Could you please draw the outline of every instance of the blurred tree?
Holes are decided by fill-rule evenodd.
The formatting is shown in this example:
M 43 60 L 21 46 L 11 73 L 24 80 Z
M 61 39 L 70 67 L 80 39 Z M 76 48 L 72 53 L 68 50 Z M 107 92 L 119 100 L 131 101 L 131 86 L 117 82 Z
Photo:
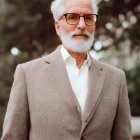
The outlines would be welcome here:
M 107 50 L 108 48 L 113 47 L 117 49 L 119 49 L 121 45 L 121 43 L 127 41 L 125 40 L 129 40 L 130 43 L 129 46 L 123 46 L 126 47 L 130 47 L 131 49 L 131 54 L 133 51 L 138 52 L 140 49 L 140 40 L 138 39 L 140 36 L 140 32 L 138 32 L 140 28 L 140 7 L 139 0 L 102 0 L 99 6 L 99 17 L 96 29 L 96 38 L 95 43 L 93 48 L 97 51 Z
M 128 83 L 129 99 L 130 97 L 130 104 L 132 115 L 137 116 L 139 116 L 140 114 L 140 63 L 138 62 L 134 68 L 130 70 L 126 70 L 126 76 Z
M 56 37 L 55 31 L 53 25 L 53 20 L 49 10 L 50 2 L 45 0 L 30 0 L 32 1 L 20 0 L 3 0 L 1 7 L 3 7 L 2 10 L 3 10 L 0 15 L 1 19 L 0 26 L 1 24 L 0 35 L 0 52 L 4 53 L 11 50 L 12 47 L 15 46 L 21 50 L 30 53 L 34 52 L 34 51 L 39 53 L 40 54 L 41 54 L 46 51 L 48 52 L 53 49 L 55 48 L 56 43 L 56 39 L 52 41 L 49 41 Z M 28 3 L 28 4 L 25 3 L 29 2 Z
M 5 113 L 11 87 L 13 79 L 13 75 L 17 64 L 39 57 L 44 54 L 52 52 L 60 42 L 55 32 L 53 24 L 54 21 L 50 12 L 50 4 L 53 0 L 29 0 L 31 1 L 23 0 L 0 0 L 0 80 L 0 138 L 1 136 L 2 126 L 3 120 Z M 130 47 L 130 53 L 134 52 L 138 52 L 140 49 L 140 39 L 139 41 L 140 33 L 140 7 L 139 0 L 102 0 L 99 5 L 99 17 L 96 28 L 96 39 L 93 48 L 96 52 L 106 50 L 112 47 L 119 50 L 120 46 L 122 46 L 122 42 L 129 41 L 129 45 L 123 47 Z

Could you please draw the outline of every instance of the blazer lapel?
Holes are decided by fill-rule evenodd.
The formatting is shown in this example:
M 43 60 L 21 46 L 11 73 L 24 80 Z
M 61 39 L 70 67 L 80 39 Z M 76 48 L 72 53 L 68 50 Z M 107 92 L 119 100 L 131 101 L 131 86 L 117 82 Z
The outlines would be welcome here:
M 60 52 L 60 47 L 58 47 L 53 53 L 43 58 L 47 65 L 48 63 L 48 70 L 50 78 L 49 78 L 51 83 L 52 82 L 54 86 L 55 89 L 56 87 L 56 92 L 60 95 L 62 99 L 66 104 L 70 106 L 70 110 L 71 109 L 75 110 L 76 114 L 78 111 L 78 113 L 81 118 L 81 110 L 80 112 L 76 109 L 80 109 L 80 106 L 76 98 L 75 94 L 72 89 L 67 73 L 65 66 L 65 65 L 64 61 Z
M 82 122 L 83 122 L 82 126 L 82 130 L 81 130 L 82 132 L 86 125 L 88 123 L 95 111 L 97 106 L 99 103 L 103 94 L 102 91 L 101 93 L 104 84 L 105 78 L 105 71 L 101 65 L 99 65 L 99 62 L 95 62 L 97 61 L 91 58 L 92 62 L 89 70 L 89 86 L 87 99 L 84 112 L 82 118 Z
M 102 91 L 101 93 L 104 84 L 105 78 L 105 71 L 101 65 L 95 60 L 91 58 L 91 65 L 89 69 L 89 86 L 87 99 L 84 112 L 81 115 L 81 110 L 80 106 L 76 98 L 75 94 L 72 89 L 68 76 L 66 71 L 65 64 L 61 55 L 60 51 L 60 47 L 58 47 L 56 51 L 55 51 L 51 54 L 43 58 L 47 65 L 47 71 L 49 74 L 49 78 L 51 83 L 53 83 L 54 87 L 55 88 L 57 93 L 60 94 L 61 97 L 64 103 L 70 107 L 70 109 L 75 110 L 75 113 L 78 114 L 79 119 L 82 119 L 82 123 L 81 134 L 88 123 L 95 111 L 100 101 L 103 94 Z M 80 110 L 76 110 L 79 109 L 80 109 Z

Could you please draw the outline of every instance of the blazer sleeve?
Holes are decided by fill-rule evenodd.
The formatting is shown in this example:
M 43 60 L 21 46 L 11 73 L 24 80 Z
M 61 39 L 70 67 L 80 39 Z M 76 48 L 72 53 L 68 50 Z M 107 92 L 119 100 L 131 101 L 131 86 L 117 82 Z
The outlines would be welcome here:
M 9 101 L 7 108 L 7 111 L 5 117 L 3 128 L 3 132 L 1 140 L 26 140 L 28 139 L 29 127 L 29 110 L 27 96 L 27 88 L 26 84 L 25 75 L 21 64 L 17 66 L 15 74 L 14 80 L 11 91 Z
M 113 126 L 112 133 L 111 140 L 132 140 L 131 127 L 131 116 L 129 102 L 127 88 L 126 84 L 126 80 L 124 72 L 122 74 L 122 78 L 120 88 L 120 90 L 118 104 L 116 115 Z

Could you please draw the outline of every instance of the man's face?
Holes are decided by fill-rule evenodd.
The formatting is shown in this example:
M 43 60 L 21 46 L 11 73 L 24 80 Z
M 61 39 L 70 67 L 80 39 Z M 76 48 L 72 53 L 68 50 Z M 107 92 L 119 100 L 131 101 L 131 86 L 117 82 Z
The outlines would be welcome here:
M 55 23 L 56 30 L 61 39 L 62 42 L 64 46 L 72 51 L 79 52 L 84 52 L 88 51 L 91 47 L 94 39 L 94 26 L 90 26 L 86 25 L 86 24 L 83 17 L 80 18 L 79 23 L 75 24 L 76 25 L 71 25 L 67 23 L 66 18 L 63 16 L 60 21 L 60 23 Z M 91 4 L 89 0 L 66 0 L 64 3 L 65 10 L 64 13 L 75 13 L 81 15 L 79 16 L 83 16 L 86 14 L 92 14 L 93 12 Z

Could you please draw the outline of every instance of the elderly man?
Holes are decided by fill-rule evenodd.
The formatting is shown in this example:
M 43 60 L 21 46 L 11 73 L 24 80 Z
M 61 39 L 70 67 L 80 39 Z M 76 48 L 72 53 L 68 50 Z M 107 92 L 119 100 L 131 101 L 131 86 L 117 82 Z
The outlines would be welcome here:
M 93 43 L 94 37 L 95 24 L 97 19 L 97 3 L 93 0 L 56 0 L 52 2 L 51 8 L 55 21 L 55 25 L 56 31 L 60 38 L 62 43 L 52 54 L 26 63 L 18 65 L 15 73 L 15 77 L 11 92 L 4 124 L 2 140 L 131 140 L 130 110 L 129 105 L 125 79 L 124 73 L 118 69 L 98 61 L 89 56 L 88 52 Z

